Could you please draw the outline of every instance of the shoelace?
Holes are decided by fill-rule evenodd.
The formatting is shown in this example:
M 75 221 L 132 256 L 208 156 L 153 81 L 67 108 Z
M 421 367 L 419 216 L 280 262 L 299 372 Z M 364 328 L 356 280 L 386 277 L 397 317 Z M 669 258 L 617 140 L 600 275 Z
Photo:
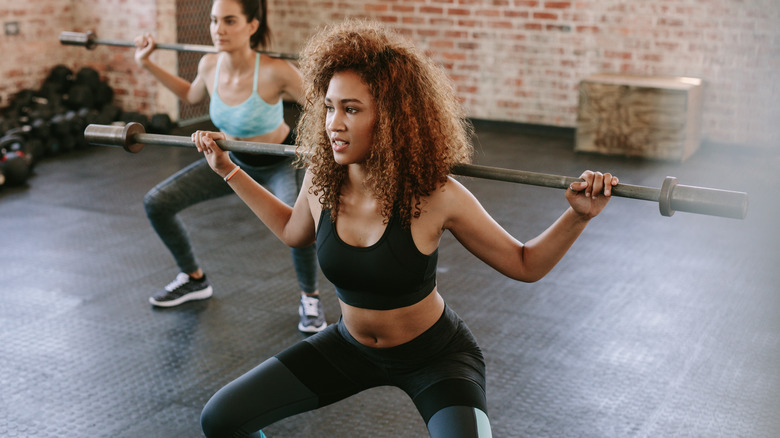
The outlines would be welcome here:
M 179 273 L 175 279 L 164 288 L 168 291 L 173 291 L 178 288 L 187 283 L 190 279 L 189 275 L 185 273 Z
M 316 317 L 318 314 L 318 308 L 317 310 L 319 299 L 306 296 L 302 297 L 302 302 L 305 316 Z

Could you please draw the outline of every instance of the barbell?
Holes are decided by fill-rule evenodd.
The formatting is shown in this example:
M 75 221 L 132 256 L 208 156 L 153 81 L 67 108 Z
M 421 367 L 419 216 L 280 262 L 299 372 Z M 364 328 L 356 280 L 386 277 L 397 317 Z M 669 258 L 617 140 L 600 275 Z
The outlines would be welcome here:
M 679 211 L 738 219 L 745 219 L 747 213 L 748 203 L 748 193 L 677 184 L 677 178 L 666 176 L 660 188 L 647 187 L 620 183 L 612 188 L 612 195 L 621 197 L 658 202 L 660 213 L 668 217 Z M 88 143 L 98 145 L 120 147 L 131 153 L 139 153 L 146 144 L 165 146 L 196 148 L 195 144 L 189 137 L 146 133 L 143 125 L 134 122 L 123 125 L 105 125 L 91 124 L 86 127 L 84 135 Z M 572 177 L 470 164 L 456 164 L 451 171 L 457 175 L 560 189 L 568 189 L 571 184 L 582 180 Z M 217 140 L 217 144 L 224 150 L 230 151 L 287 156 L 295 155 L 297 146 L 230 140 Z
M 94 49 L 97 45 L 101 45 L 125 47 L 135 47 L 134 42 L 129 41 L 106 39 L 99 39 L 93 31 L 83 32 L 76 32 L 62 31 L 59 37 L 60 43 L 66 45 L 82 46 L 90 50 Z M 190 44 L 166 43 L 156 43 L 156 48 L 161 49 L 190 52 L 207 53 L 218 53 L 218 50 L 213 46 Z M 286 53 L 266 51 L 259 51 L 259 52 L 275 58 L 294 60 L 298 60 L 298 55 Z

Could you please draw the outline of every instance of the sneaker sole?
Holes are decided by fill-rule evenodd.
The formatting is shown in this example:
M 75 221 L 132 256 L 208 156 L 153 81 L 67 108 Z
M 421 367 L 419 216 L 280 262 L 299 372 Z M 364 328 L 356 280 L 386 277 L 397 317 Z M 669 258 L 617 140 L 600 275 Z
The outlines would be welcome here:
M 212 287 L 210 286 L 200 291 L 187 294 L 174 300 L 166 301 L 156 301 L 153 296 L 149 298 L 149 302 L 153 305 L 159 307 L 174 307 L 189 301 L 198 300 L 209 299 L 212 295 Z
M 303 333 L 311 334 L 320 332 L 326 328 L 327 326 L 327 321 L 320 326 L 303 326 L 303 325 L 299 323 L 298 326 L 298 330 Z

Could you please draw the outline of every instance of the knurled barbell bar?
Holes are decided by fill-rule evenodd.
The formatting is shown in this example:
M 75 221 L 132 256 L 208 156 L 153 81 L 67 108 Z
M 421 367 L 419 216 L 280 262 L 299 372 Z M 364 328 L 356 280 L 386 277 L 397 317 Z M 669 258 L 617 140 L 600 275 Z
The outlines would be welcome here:
M 645 187 L 620 183 L 611 189 L 614 196 L 658 202 L 660 211 L 663 216 L 671 216 L 677 211 L 740 219 L 744 219 L 747 213 L 748 203 L 748 193 L 684 185 L 679 185 L 675 177 L 666 177 L 660 188 Z M 142 124 L 130 123 L 123 126 L 89 124 L 85 130 L 85 138 L 88 143 L 97 145 L 121 147 L 132 153 L 139 153 L 146 144 L 168 146 L 194 148 L 195 144 L 189 137 L 154 134 L 147 134 Z M 568 189 L 571 184 L 582 179 L 571 177 L 470 164 L 458 164 L 452 170 L 453 174 L 458 175 L 553 188 Z M 222 150 L 288 156 L 296 155 L 296 146 L 241 141 L 217 140 Z
M 97 45 L 101 45 L 125 47 L 135 47 L 134 42 L 129 41 L 106 39 L 99 39 L 93 31 L 83 32 L 73 32 L 65 31 L 60 34 L 59 39 L 62 45 L 66 45 L 83 46 L 90 50 L 94 49 Z M 218 50 L 213 46 L 189 44 L 167 43 L 156 43 L 156 48 L 160 49 L 190 52 L 209 53 L 218 53 Z M 294 60 L 298 60 L 298 55 L 286 53 L 266 51 L 259 51 L 259 52 L 275 58 Z

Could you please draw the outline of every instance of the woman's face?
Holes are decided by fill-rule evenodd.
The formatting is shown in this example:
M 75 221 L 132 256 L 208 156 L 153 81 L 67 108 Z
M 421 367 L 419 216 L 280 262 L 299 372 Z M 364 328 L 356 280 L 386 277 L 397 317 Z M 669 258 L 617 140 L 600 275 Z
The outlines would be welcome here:
M 324 104 L 326 108 L 325 128 L 329 138 L 335 161 L 341 165 L 360 163 L 366 160 L 373 143 L 373 136 L 376 119 L 376 107 L 368 86 L 356 72 L 349 71 L 335 73 L 331 79 L 326 94 Z
M 213 3 L 211 11 L 210 26 L 211 37 L 216 48 L 221 51 L 226 51 L 244 48 L 250 44 L 250 38 L 258 28 L 259 24 L 257 20 L 248 21 L 239 2 L 232 0 L 218 0 Z

